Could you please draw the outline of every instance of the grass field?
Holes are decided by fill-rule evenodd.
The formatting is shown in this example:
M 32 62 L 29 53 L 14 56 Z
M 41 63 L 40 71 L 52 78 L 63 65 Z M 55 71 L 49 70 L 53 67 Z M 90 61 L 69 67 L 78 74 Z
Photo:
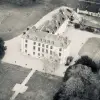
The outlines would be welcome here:
M 30 71 L 29 69 L 22 68 L 22 67 L 9 64 L 5 63 L 4 64 L 0 64 L 0 68 L 1 66 L 0 71 L 0 100 L 9 100 L 13 93 L 13 91 L 12 90 L 16 83 L 22 83 L 22 82 L 27 75 Z
M 53 97 L 55 93 L 56 93 L 59 88 L 61 84 L 62 78 L 61 77 L 53 76 L 49 74 L 45 74 L 41 72 L 37 71 L 36 71 L 31 78 L 28 83 L 28 84 L 25 85 L 29 87 L 27 91 L 23 94 L 19 94 L 16 99 L 17 100 L 53 100 Z
M 1 5 L 0 6 L 0 37 L 2 37 L 6 40 L 10 39 L 20 34 L 21 34 L 22 31 L 25 30 L 28 26 L 33 25 L 47 13 L 49 12 L 47 9 L 46 11 L 44 6 L 39 4 L 31 6 L 25 7 L 21 7 L 15 6 L 8 4 L 3 4 Z
M 75 7 L 76 3 L 77 5 L 77 0 L 66 0 L 68 1 L 64 0 L 39 0 L 41 1 L 33 4 L 34 5 L 28 6 L 15 6 L 14 4 L 0 3 L 0 37 L 4 38 L 4 40 L 8 40 L 22 33 L 22 31 L 26 29 L 28 26 L 33 25 L 46 14 L 48 13 L 55 8 L 63 5 L 70 5 L 71 3 L 71 6 Z
M 28 86 L 28 90 L 23 94 L 19 94 L 16 98 L 15 100 L 52 100 L 53 97 L 55 93 L 56 93 L 60 86 L 62 81 L 62 78 L 60 77 L 48 74 L 45 74 L 41 72 L 37 71 L 36 71 L 30 79 L 28 83 L 25 85 Z M 23 68 L 19 66 L 13 65 L 7 63 L 3 63 L 1 64 L 0 65 L 1 68 L 0 73 L 0 100 L 9 100 L 10 98 L 14 93 L 12 90 L 16 83 L 21 84 L 28 74 L 29 74 L 30 70 L 25 68 Z

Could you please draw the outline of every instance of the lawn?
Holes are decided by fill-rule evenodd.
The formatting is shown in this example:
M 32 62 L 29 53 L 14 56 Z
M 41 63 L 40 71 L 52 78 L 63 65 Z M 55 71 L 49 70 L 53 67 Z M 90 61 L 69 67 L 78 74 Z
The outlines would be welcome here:
M 12 38 L 21 34 L 28 26 L 33 25 L 39 20 L 46 14 L 49 12 L 49 8 L 44 8 L 46 7 L 42 4 L 35 4 L 31 6 L 24 7 L 16 6 L 9 4 L 1 4 L 0 7 L 0 38 L 1 36 L 4 40 L 8 40 Z
M 16 83 L 22 83 L 22 82 L 27 75 L 30 71 L 29 69 L 22 68 L 22 67 L 9 64 L 5 63 L 1 64 L 0 65 L 1 69 L 0 74 L 0 100 L 9 100 L 12 95 L 13 95 L 13 91 L 12 90 Z
M 16 6 L 12 4 L 2 3 L 0 3 L 0 38 L 1 36 L 4 40 L 8 40 L 16 36 L 17 36 L 23 32 L 21 31 L 24 31 L 28 26 L 33 25 L 43 17 L 43 16 L 51 11 L 57 7 L 66 5 L 70 6 L 69 5 L 74 8 L 75 8 L 75 7 L 77 4 L 77 0 L 66 0 L 68 1 L 64 0 L 39 0 L 42 2 L 38 2 L 38 0 L 37 1 L 37 2 L 30 6 Z
M 54 95 L 57 91 L 59 88 L 61 84 L 62 78 L 57 76 L 53 76 L 49 74 L 41 73 L 43 72 L 36 71 L 33 75 L 29 81 L 29 82 L 25 85 L 29 87 L 27 91 L 23 94 L 19 94 L 16 99 L 17 100 L 52 100 Z

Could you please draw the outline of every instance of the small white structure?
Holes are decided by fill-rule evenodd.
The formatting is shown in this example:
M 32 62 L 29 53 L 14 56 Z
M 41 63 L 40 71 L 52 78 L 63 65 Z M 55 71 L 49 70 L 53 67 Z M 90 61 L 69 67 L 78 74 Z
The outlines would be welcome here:
M 54 53 L 58 55 L 60 62 L 60 64 L 65 63 L 66 59 L 67 47 L 70 41 L 65 37 L 62 37 L 58 35 L 49 34 L 49 33 L 41 31 L 41 30 L 36 29 L 35 25 L 34 27 L 33 27 L 29 30 L 23 33 L 25 34 L 22 35 L 21 42 L 21 52 L 26 55 L 29 55 L 33 57 L 40 58 L 42 59 L 46 54 L 46 57 L 51 57 L 55 54 Z
M 100 12 L 97 13 L 88 11 L 86 10 L 80 10 L 78 7 L 77 9 L 77 13 L 82 14 L 88 15 L 96 17 L 100 17 Z

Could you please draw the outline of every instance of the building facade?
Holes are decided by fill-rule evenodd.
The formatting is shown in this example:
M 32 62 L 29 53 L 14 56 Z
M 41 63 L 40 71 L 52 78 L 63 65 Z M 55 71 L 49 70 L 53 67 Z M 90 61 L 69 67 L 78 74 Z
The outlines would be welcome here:
M 51 34 L 46 33 L 48 32 L 44 32 L 35 28 L 36 27 L 33 27 L 29 30 L 24 32 L 21 39 L 21 51 L 24 55 L 28 55 L 34 57 L 42 59 L 42 58 L 46 57 L 53 58 L 53 57 L 55 54 L 58 58 L 60 62 L 60 64 L 65 63 L 66 59 L 67 47 L 69 45 L 70 41 L 65 37 L 66 38 L 57 35 Z

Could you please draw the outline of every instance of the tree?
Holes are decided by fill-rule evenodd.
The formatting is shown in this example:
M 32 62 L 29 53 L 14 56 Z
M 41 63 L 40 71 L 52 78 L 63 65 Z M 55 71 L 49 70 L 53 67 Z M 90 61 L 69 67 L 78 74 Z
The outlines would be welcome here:
M 72 56 L 68 56 L 67 59 L 66 64 L 65 62 L 65 66 L 71 65 L 69 64 L 72 62 L 73 58 Z
M 3 58 L 5 54 L 5 50 L 7 49 L 5 45 L 4 47 L 5 43 L 1 37 L 0 39 L 0 59 L 2 59 Z
M 100 75 L 99 75 L 97 71 L 97 73 L 93 73 L 90 67 L 80 64 L 76 64 L 78 65 L 69 66 L 71 67 L 67 70 L 66 71 L 64 78 L 65 77 L 67 76 L 67 78 L 63 83 L 61 87 L 57 93 L 55 95 L 53 100 L 100 100 L 100 94 L 99 96 L 100 92 Z
M 46 54 L 42 60 L 44 64 L 44 69 L 45 73 L 51 73 L 55 72 L 55 71 L 59 66 L 59 62 L 60 64 L 59 59 L 59 58 L 57 54 L 53 53 L 52 56 L 53 57 L 50 57 L 47 55 Z
M 90 57 L 86 56 L 82 56 L 81 58 L 76 61 L 75 65 L 80 64 L 85 65 L 89 67 L 91 67 L 91 68 L 93 72 L 97 72 L 98 70 L 98 66 L 96 64 Z

